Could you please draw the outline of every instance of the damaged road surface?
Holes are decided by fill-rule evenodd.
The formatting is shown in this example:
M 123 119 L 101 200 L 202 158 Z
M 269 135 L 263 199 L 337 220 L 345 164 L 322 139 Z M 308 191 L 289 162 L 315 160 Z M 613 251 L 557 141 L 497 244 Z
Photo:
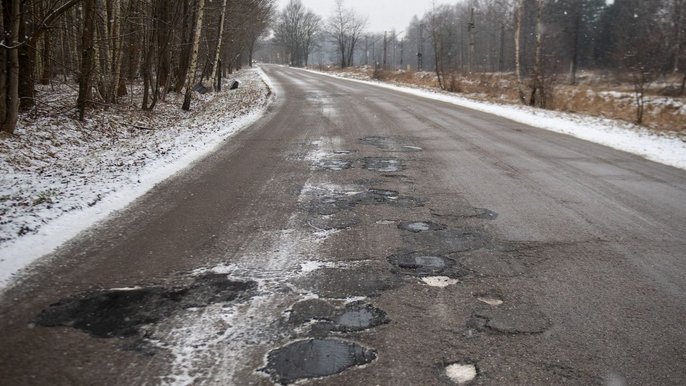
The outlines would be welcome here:
M 59 248 L 3 291 L 0 303 L 0 380 L 6 385 L 270 385 L 274 384 L 485 385 L 602 385 L 686 385 L 686 239 L 686 173 L 578 139 L 536 129 L 493 116 L 397 92 L 284 67 L 266 66 L 276 97 L 267 115 L 204 159 L 160 185 L 128 207 Z

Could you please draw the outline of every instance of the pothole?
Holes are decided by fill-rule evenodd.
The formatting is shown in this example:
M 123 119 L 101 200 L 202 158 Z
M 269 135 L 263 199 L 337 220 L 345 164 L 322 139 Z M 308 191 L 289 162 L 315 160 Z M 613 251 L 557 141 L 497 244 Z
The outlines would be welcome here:
M 398 226 L 398 228 L 408 231 L 416 233 L 430 231 L 442 230 L 446 228 L 445 225 L 435 223 L 426 221 L 422 222 L 401 222 Z
M 382 270 L 378 268 L 366 266 L 362 266 L 351 269 L 346 269 L 324 268 L 307 276 L 300 280 L 300 286 L 311 290 L 320 296 L 325 298 L 344 299 L 357 296 L 370 297 L 378 296 L 384 291 L 391 289 L 399 285 L 399 279 L 397 276 L 381 272 Z
M 431 209 L 431 215 L 438 217 L 443 217 L 460 219 L 471 218 L 475 218 L 489 220 L 494 220 L 498 218 L 499 214 L 491 210 L 484 208 L 464 208 L 460 209 L 457 209 L 453 211 L 443 211 L 435 209 Z
M 339 230 L 348 229 L 360 223 L 358 218 L 352 213 L 348 212 L 341 212 L 329 215 L 312 217 L 307 220 L 307 225 L 314 229 L 319 231 L 324 230 Z
M 431 232 L 411 232 L 403 235 L 403 240 L 415 249 L 424 249 L 428 248 L 441 254 L 448 254 L 452 253 L 463 252 L 480 249 L 488 245 L 490 241 L 490 236 L 477 230 L 450 230 L 444 229 Z
M 445 257 L 422 252 L 413 252 L 402 255 L 393 255 L 388 257 L 389 262 L 401 273 L 422 277 L 439 276 L 444 276 L 450 278 L 458 278 L 464 276 L 466 273 L 460 270 L 459 266 L 455 260 Z
M 391 322 L 384 311 L 364 302 L 355 302 L 346 306 L 342 313 L 334 318 L 334 331 L 349 332 L 364 330 Z
M 364 330 L 386 324 L 390 322 L 385 312 L 363 301 L 358 301 L 346 304 L 343 308 L 337 308 L 327 301 L 319 299 L 310 299 L 294 304 L 288 321 L 293 324 L 301 324 L 312 321 L 321 322 L 313 328 L 316 336 L 326 336 L 330 331 L 343 332 L 352 332 Z
M 304 379 L 324 377 L 340 373 L 351 367 L 367 364 L 376 359 L 376 351 L 366 348 L 356 343 L 335 339 L 311 339 L 291 343 L 281 348 L 272 351 L 268 354 L 267 365 L 263 370 L 270 374 L 275 381 L 282 384 L 288 384 Z
M 499 308 L 493 308 L 489 310 L 485 310 L 473 315 L 467 322 L 467 327 L 473 329 L 481 331 L 486 330 L 504 334 L 536 334 L 545 332 L 552 324 L 548 317 L 534 308 L 529 306 L 518 309 L 513 309 L 507 310 Z
M 430 286 L 435 287 L 444 288 L 456 284 L 460 281 L 446 276 L 430 276 L 421 278 L 422 282 Z
M 472 381 L 477 377 L 478 373 L 476 365 L 468 363 L 455 363 L 447 366 L 445 370 L 446 376 L 452 381 L 457 384 L 465 384 Z
M 368 157 L 363 159 L 364 168 L 371 171 L 384 172 L 384 173 L 393 172 L 404 170 L 404 166 L 401 161 L 401 160 L 393 158 L 388 158 Z
M 337 159 L 331 159 L 329 160 L 322 160 L 317 163 L 317 167 L 320 169 L 335 171 L 339 171 L 351 168 L 352 164 L 350 161 Z
M 101 338 L 136 336 L 142 326 L 156 323 L 179 310 L 194 307 L 204 307 L 211 304 L 229 302 L 247 294 L 249 290 L 256 288 L 257 284 L 251 281 L 246 282 L 232 281 L 224 274 L 206 274 L 195 279 L 193 283 L 187 287 L 173 288 L 156 287 L 97 291 L 64 299 L 44 310 L 36 317 L 35 324 L 39 326 L 50 327 L 64 326 L 79 329 Z

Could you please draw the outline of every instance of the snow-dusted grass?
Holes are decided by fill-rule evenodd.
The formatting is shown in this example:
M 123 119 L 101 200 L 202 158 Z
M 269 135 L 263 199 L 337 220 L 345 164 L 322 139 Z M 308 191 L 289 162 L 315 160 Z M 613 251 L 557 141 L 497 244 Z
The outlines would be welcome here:
M 435 90 L 402 86 L 381 82 L 352 79 L 339 75 L 307 70 L 319 74 L 394 90 L 426 98 L 445 102 L 507 118 L 514 121 L 536 127 L 568 135 L 641 156 L 647 159 L 686 170 L 686 138 L 676 132 L 658 133 L 626 122 L 578 114 L 544 110 L 525 106 L 502 104 L 479 101 L 448 93 Z
M 62 113 L 42 114 L 38 117 L 23 116 L 15 136 L 0 138 L 0 288 L 6 285 L 16 272 L 114 211 L 120 209 L 159 183 L 213 150 L 225 139 L 261 117 L 268 101 L 266 79 L 260 69 L 237 72 L 236 78 L 241 84 L 238 90 L 195 96 L 191 112 L 180 111 L 183 95 L 171 94 L 150 113 L 143 112 L 135 106 L 122 106 L 90 112 L 85 122 L 79 122 Z M 72 89 L 63 88 L 54 92 L 54 97 L 73 102 Z

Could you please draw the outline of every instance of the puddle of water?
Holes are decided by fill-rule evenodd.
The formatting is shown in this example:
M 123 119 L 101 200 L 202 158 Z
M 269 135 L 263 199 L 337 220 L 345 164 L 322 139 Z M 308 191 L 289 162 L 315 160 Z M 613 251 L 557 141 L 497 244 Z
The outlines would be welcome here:
M 398 226 L 398 228 L 412 232 L 417 233 L 423 232 L 430 231 L 442 230 L 447 228 L 443 225 L 431 222 L 401 222 Z
M 103 338 L 135 336 L 143 325 L 153 324 L 181 309 L 204 307 L 214 303 L 231 302 L 258 285 L 254 282 L 244 282 L 232 281 L 222 274 L 206 274 L 195 279 L 194 283 L 186 287 L 174 288 L 153 287 L 98 291 L 64 299 L 42 311 L 35 320 L 36 325 L 46 327 L 71 327 L 85 331 L 94 336 Z
M 268 355 L 268 363 L 264 371 L 270 374 L 277 383 L 287 384 L 303 379 L 324 377 L 340 373 L 351 367 L 363 365 L 371 362 L 376 359 L 375 351 L 364 347 L 358 344 L 335 339 L 311 339 L 307 340 L 294 342 L 283 347 L 272 351 Z
M 464 384 L 469 382 L 475 379 L 477 375 L 477 367 L 473 364 L 466 364 L 456 363 L 450 365 L 446 367 L 446 374 L 450 380 L 458 384 Z
M 431 277 L 424 277 L 420 279 L 429 286 L 443 288 L 453 285 L 457 284 L 459 282 L 457 279 L 453 279 L 445 276 L 435 276 Z

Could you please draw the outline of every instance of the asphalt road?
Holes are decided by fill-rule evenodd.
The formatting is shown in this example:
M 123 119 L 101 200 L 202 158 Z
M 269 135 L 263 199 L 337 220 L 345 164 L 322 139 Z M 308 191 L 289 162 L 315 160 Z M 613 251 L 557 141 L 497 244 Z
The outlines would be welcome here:
M 275 84 L 276 98 L 263 120 L 229 140 L 220 150 L 195 164 L 48 257 L 19 284 L 4 292 L 0 306 L 0 383 L 8 385 L 163 384 L 268 384 L 310 378 L 310 384 L 449 385 L 446 368 L 454 363 L 477 373 L 472 385 L 535 384 L 686 385 L 686 172 L 615 150 L 444 103 L 288 68 L 267 66 L 265 70 Z

